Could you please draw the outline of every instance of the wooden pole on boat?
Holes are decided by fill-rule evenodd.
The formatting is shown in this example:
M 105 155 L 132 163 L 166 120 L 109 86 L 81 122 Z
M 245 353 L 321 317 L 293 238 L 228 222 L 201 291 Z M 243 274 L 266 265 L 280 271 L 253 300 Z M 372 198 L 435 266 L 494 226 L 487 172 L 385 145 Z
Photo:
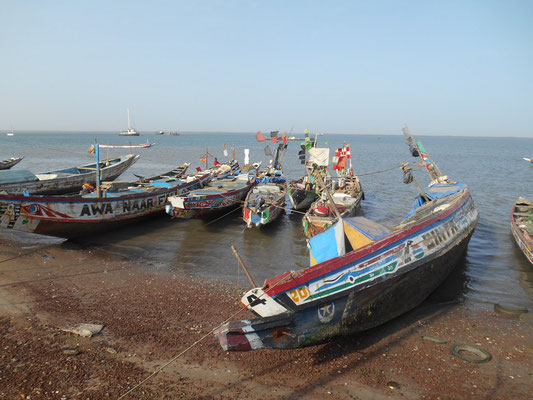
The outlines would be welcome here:
M 333 199 L 328 189 L 319 173 L 316 173 L 316 178 L 321 186 L 323 187 L 323 189 L 327 195 L 330 202 L 336 215 L 339 220 L 341 219 L 341 215 L 333 200 Z
M 99 149 L 99 145 L 95 139 L 95 146 L 96 166 L 96 194 L 97 198 L 101 198 L 101 189 L 100 184 L 101 186 L 100 177 L 100 168 Z
M 418 182 L 417 181 L 411 173 L 411 175 L 412 179 L 415 184 L 417 187 L 421 195 L 425 200 L 426 202 L 430 200 L 429 199 Z M 402 169 L 404 173 L 404 174 L 409 172 L 412 170 L 409 166 L 408 168 L 408 163 L 403 163 L 402 165 Z
M 258 286 L 255 283 L 248 270 L 241 258 L 235 247 L 235 246 L 232 245 L 231 247 L 237 259 L 244 271 L 252 285 L 253 288 L 255 288 Z
M 206 147 L 205 159 L 206 165 L 205 169 L 208 169 L 208 157 L 209 153 L 208 152 L 208 148 Z

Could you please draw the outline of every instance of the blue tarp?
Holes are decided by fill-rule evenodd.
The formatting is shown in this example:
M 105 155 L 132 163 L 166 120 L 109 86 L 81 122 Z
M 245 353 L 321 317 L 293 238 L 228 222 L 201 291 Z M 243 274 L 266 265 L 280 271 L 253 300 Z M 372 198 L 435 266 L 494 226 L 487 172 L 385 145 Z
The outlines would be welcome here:
M 427 189 L 424 192 L 429 199 L 432 200 L 443 198 L 467 188 L 466 184 L 460 183 L 449 184 L 443 183 L 440 183 L 433 185 Z M 416 198 L 416 199 L 412 210 L 407 214 L 405 218 L 409 217 L 421 206 L 425 203 L 425 199 L 420 196 Z

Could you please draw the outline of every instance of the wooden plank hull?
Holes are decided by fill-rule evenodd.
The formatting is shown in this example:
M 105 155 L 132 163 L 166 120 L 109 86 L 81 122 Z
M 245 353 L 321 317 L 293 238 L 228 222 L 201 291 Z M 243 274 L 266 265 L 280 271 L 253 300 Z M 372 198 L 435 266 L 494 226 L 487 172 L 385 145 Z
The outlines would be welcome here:
M 165 211 L 174 218 L 190 219 L 194 218 L 203 219 L 208 219 L 222 214 L 238 207 L 240 207 L 249 190 L 255 185 L 254 180 L 237 189 L 228 191 L 218 194 L 199 195 L 191 192 L 190 196 L 182 196 L 177 199 L 174 197 L 170 199 L 170 203 Z
M 511 230 L 516 243 L 529 262 L 533 264 L 533 243 L 531 235 L 533 232 L 533 202 L 523 198 L 519 198 L 514 205 L 511 212 Z
M 420 220 L 409 223 L 379 240 L 345 255 L 300 271 L 288 272 L 266 281 L 262 289 L 253 289 L 245 295 L 249 307 L 266 307 L 283 311 L 254 319 L 225 323 L 214 332 L 224 350 L 251 350 L 263 348 L 295 348 L 324 342 L 335 336 L 351 334 L 372 328 L 392 319 L 420 304 L 425 298 L 441 284 L 464 254 L 478 219 L 478 213 L 470 196 L 470 190 L 466 189 L 448 206 L 444 206 Z
M 311 205 L 318 197 L 318 195 L 315 190 L 308 190 L 296 188 L 295 186 L 290 185 L 288 190 L 290 202 L 294 210 L 307 210 Z
M 0 195 L 0 228 L 17 230 L 65 238 L 70 238 L 84 236 L 95 232 L 112 229 L 125 224 L 135 222 L 159 213 L 163 213 L 169 196 L 183 194 L 200 187 L 211 179 L 211 175 L 207 174 L 188 182 L 182 181 L 171 187 L 158 188 L 112 197 L 104 197 L 100 198 L 76 196 L 26 196 Z
M 322 232 L 333 225 L 337 220 L 336 216 L 332 214 L 325 216 L 316 215 L 312 213 L 313 206 L 310 208 L 302 220 L 304 236 L 310 238 Z M 354 204 L 347 208 L 340 209 L 342 218 L 347 217 L 355 216 L 360 208 L 362 197 L 362 191 L 358 195 Z
M 0 185 L 0 191 L 5 191 L 11 194 L 21 194 L 27 192 L 33 195 L 39 194 L 42 195 L 46 194 L 53 195 L 71 193 L 81 190 L 83 184 L 87 183 L 94 186 L 96 183 L 96 171 L 93 167 L 91 170 L 85 170 L 87 166 L 79 167 L 80 171 L 76 173 L 62 173 L 57 170 L 57 174 L 51 173 L 39 174 L 36 176 L 47 175 L 58 175 L 54 178 L 50 178 L 29 182 L 19 182 Z M 137 155 L 129 155 L 127 156 L 114 158 L 101 161 L 101 181 L 111 181 L 115 179 L 128 169 L 140 157 Z
M 249 192 L 244 202 L 243 211 L 243 219 L 249 228 L 254 226 L 258 227 L 266 225 L 278 219 L 284 210 L 287 191 L 287 184 L 277 184 L 276 186 L 280 188 L 279 193 L 277 193 L 273 196 L 267 197 L 263 205 L 257 205 L 255 200 L 252 198 L 256 191 L 260 189 L 262 185 L 258 185 Z M 270 186 L 275 184 L 266 184 Z

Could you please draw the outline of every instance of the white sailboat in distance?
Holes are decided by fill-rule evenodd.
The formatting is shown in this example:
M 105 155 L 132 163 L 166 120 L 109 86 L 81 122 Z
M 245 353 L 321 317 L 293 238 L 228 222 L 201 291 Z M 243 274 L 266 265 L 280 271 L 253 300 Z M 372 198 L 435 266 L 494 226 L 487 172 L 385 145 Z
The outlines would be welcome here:
M 128 107 L 127 111 L 128 115 L 128 128 L 129 129 L 120 131 L 119 134 L 121 136 L 139 136 L 140 134 L 132 127 L 130 117 L 130 111 Z

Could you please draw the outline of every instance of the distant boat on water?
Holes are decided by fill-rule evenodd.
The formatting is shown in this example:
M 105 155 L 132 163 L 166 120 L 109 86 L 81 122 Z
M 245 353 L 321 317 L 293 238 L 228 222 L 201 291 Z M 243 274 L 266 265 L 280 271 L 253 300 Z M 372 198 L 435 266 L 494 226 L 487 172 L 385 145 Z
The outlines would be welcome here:
M 168 135 L 177 136 L 181 135 L 177 132 L 175 131 L 170 131 L 169 130 Z
M 132 127 L 131 122 L 130 115 L 130 111 L 128 107 L 127 111 L 128 115 L 128 129 L 126 130 L 120 131 L 119 134 L 121 136 L 139 136 L 140 134 Z
M 164 135 L 164 131 L 163 130 L 159 130 L 159 131 L 154 132 L 154 134 L 160 135 Z
M 152 146 L 156 143 L 150 143 L 147 139 L 147 143 L 135 144 L 99 144 L 100 149 L 101 148 L 147 148 Z

